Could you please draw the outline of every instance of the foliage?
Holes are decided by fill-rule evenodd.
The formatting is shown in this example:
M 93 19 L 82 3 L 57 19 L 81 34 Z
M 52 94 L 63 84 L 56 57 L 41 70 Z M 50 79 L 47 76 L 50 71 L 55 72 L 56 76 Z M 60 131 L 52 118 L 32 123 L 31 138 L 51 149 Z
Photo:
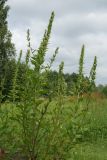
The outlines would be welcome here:
M 7 159 L 17 157 L 34 160 L 40 160 L 44 159 L 49 160 L 57 160 L 61 159 L 65 160 L 69 158 L 76 145 L 83 142 L 86 134 L 90 134 L 90 128 L 86 120 L 86 116 L 88 112 L 88 106 L 87 99 L 84 99 L 84 93 L 87 89 L 91 91 L 95 82 L 97 61 L 95 56 L 93 65 L 91 69 L 89 79 L 86 78 L 83 71 L 84 67 L 84 45 L 82 49 L 79 62 L 79 71 L 77 75 L 73 75 L 77 82 L 71 87 L 73 95 L 77 95 L 74 103 L 66 103 L 67 87 L 66 79 L 64 77 L 64 62 L 60 63 L 58 72 L 53 74 L 51 68 L 53 64 L 58 53 L 58 48 L 56 48 L 55 52 L 50 60 L 49 64 L 45 65 L 45 57 L 48 47 L 53 22 L 54 18 L 54 12 L 52 12 L 47 29 L 46 29 L 42 40 L 38 49 L 34 51 L 31 46 L 30 39 L 30 30 L 27 31 L 27 35 L 28 47 L 26 53 L 25 61 L 21 64 L 22 50 L 16 63 L 14 64 L 15 68 L 13 75 L 12 84 L 8 98 L 9 98 L 9 102 L 3 104 L 0 108 L 0 127 L 1 125 L 0 134 L 0 142 L 1 148 L 4 148 L 7 152 Z M 52 75 L 56 75 L 53 82 Z M 88 86 L 84 85 L 87 81 Z M 86 93 L 90 96 L 90 92 Z
M 12 58 L 15 54 L 15 50 L 14 45 L 11 41 L 12 34 L 11 33 L 8 29 L 7 21 L 7 17 L 9 9 L 9 6 L 6 5 L 6 1 L 8 0 L 1 0 L 0 3 L 0 104 L 6 95 L 5 91 L 6 92 L 9 90 L 7 89 L 6 91 L 7 84 L 8 80 L 10 81 L 9 77 L 7 77 L 7 72 L 8 68 L 10 65 L 10 59 L 12 59 Z
M 107 96 L 107 85 L 98 85 L 96 89 L 96 91 L 100 93 L 105 96 Z

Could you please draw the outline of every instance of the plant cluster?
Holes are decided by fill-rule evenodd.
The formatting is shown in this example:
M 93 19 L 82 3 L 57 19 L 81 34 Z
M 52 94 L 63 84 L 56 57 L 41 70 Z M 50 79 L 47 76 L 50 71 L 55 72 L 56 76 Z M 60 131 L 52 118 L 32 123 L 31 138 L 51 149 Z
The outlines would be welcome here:
M 88 104 L 86 102 L 83 106 L 83 95 L 84 91 L 88 86 L 89 94 L 95 84 L 96 67 L 97 63 L 96 57 L 95 57 L 93 65 L 91 69 L 90 74 L 88 81 L 88 85 L 84 86 L 84 75 L 83 71 L 84 67 L 84 45 L 82 49 L 79 62 L 79 71 L 77 81 L 72 91 L 72 93 L 77 95 L 75 103 L 70 106 L 64 107 L 66 94 L 67 94 L 67 85 L 65 80 L 63 71 L 64 67 L 64 61 L 59 66 L 59 70 L 55 82 L 48 81 L 52 72 L 51 67 L 58 53 L 58 48 L 56 48 L 55 52 L 50 60 L 49 64 L 45 65 L 45 57 L 48 47 L 53 22 L 54 18 L 54 12 L 52 12 L 47 29 L 46 29 L 42 40 L 38 49 L 34 51 L 31 46 L 30 39 L 30 32 L 28 29 L 27 34 L 28 48 L 26 53 L 25 62 L 23 62 L 24 68 L 24 72 L 22 78 L 22 83 L 20 83 L 19 74 L 21 59 L 23 52 L 21 49 L 20 53 L 19 58 L 16 65 L 12 82 L 12 86 L 9 95 L 9 101 L 0 107 L 0 122 L 1 128 L 0 135 L 1 139 L 0 142 L 1 148 L 4 148 L 7 152 L 7 160 L 10 157 L 19 157 L 20 160 L 22 156 L 26 159 L 37 160 L 44 159 L 51 160 L 49 159 L 57 160 L 61 159 L 63 160 L 69 158 L 72 148 L 83 139 L 84 132 L 86 131 L 86 124 L 84 123 L 84 119 L 87 112 L 87 108 Z M 30 67 L 32 64 L 32 68 Z
M 2 0 L 0 3 L 0 16 L 3 18 L 0 22 L 0 70 L 0 137 L 0 158 L 9 160 L 10 159 L 19 160 L 23 159 L 28 160 L 65 160 L 71 157 L 71 153 L 75 154 L 75 146 L 80 143 L 84 141 L 85 136 L 89 131 L 90 128 L 87 127 L 87 121 L 85 121 L 86 116 L 88 112 L 89 107 L 89 98 L 91 95 L 91 93 L 95 87 L 96 72 L 97 62 L 97 58 L 95 57 L 90 73 L 89 77 L 85 77 L 84 72 L 84 58 L 85 48 L 83 44 L 79 61 L 79 69 L 78 74 L 73 74 L 71 80 L 69 76 L 64 74 L 64 61 L 59 65 L 59 69 L 56 73 L 52 71 L 52 66 L 55 60 L 59 50 L 58 46 L 55 51 L 48 64 L 45 63 L 45 56 L 47 52 L 53 23 L 54 19 L 54 12 L 52 12 L 49 22 L 42 39 L 39 47 L 37 50 L 33 49 L 31 45 L 30 30 L 27 31 L 27 42 L 28 42 L 26 54 L 24 62 L 21 61 L 23 53 L 21 49 L 18 60 L 15 60 L 13 57 L 15 53 L 14 46 L 11 42 L 11 35 L 7 28 L 7 23 L 6 19 L 9 7 L 5 5 L 6 0 Z M 74 102 L 70 103 L 65 103 L 68 95 L 76 96 Z M 84 93 L 87 93 L 88 97 L 88 100 L 84 98 Z

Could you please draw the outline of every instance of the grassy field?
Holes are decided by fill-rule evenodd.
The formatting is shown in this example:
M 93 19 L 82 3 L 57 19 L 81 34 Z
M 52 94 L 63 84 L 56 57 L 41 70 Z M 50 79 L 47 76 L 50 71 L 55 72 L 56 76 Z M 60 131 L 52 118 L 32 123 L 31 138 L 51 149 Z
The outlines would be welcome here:
M 65 158 L 68 160 L 106 160 L 107 158 L 107 100 L 105 99 L 94 99 L 89 103 L 87 112 L 84 120 L 85 122 L 84 124 L 83 122 L 81 123 L 85 126 L 82 126 L 83 132 L 80 133 L 82 133 L 82 137 L 79 138 L 79 140 L 71 150 L 71 158 Z M 18 109 L 12 106 L 12 104 L 8 103 L 6 104 L 4 104 L 1 108 L 2 112 L 0 112 L 1 116 L 1 119 L 0 124 L 5 123 L 5 134 L 7 134 L 11 132 L 11 127 L 14 132 L 15 129 L 14 135 L 11 135 L 18 138 L 16 139 L 11 139 L 14 137 L 7 137 L 0 132 L 2 138 L 0 141 L 1 144 L 3 144 L 5 140 L 6 141 L 12 145 L 10 146 L 3 145 L 10 149 L 10 152 L 14 148 L 13 144 L 10 143 L 15 140 L 18 143 L 20 136 L 19 137 L 17 136 L 20 132 L 20 128 L 18 128 L 17 122 L 13 121 L 12 123 L 11 118 L 9 123 L 8 118 L 13 116 L 12 115 L 17 115 L 18 113 Z M 80 119 L 78 118 L 75 119 L 75 109 L 74 111 L 75 102 L 73 102 L 71 98 L 71 100 L 66 99 L 64 103 L 62 113 L 61 113 L 64 126 L 63 124 L 62 128 L 63 128 L 67 126 L 69 121 L 73 123 L 74 123 L 74 119 L 77 123 L 78 124 L 80 124 L 81 118 Z M 46 122 L 48 123 L 50 119 L 51 121 L 50 114 L 51 113 L 55 111 L 55 102 L 53 102 L 49 108 L 45 124 Z M 84 106 L 86 105 L 86 101 L 84 100 L 80 105 Z M 10 125 L 9 130 L 6 130 L 7 127 L 8 129 L 8 125 Z M 3 119 L 5 119 L 4 123 L 3 120 Z M 7 116 L 7 120 L 6 122 L 6 118 Z M 72 121 L 69 120 L 72 119 Z M 16 131 L 16 136 L 15 134 Z M 73 118 L 72 116 L 73 114 Z
M 87 123 L 90 118 L 90 121 L 88 128 L 89 127 L 91 128 L 86 141 L 82 143 L 77 145 L 74 153 L 73 158 L 74 160 L 107 160 L 107 101 L 106 99 L 102 100 L 100 99 L 99 101 L 98 98 L 96 102 L 96 100 L 91 103 L 90 103 L 89 107 L 89 111 L 87 117 L 86 116 Z M 70 159 L 71 160 L 72 160 L 72 158 Z
M 73 158 L 69 159 L 70 160 L 74 159 L 75 160 L 107 160 L 107 139 L 102 139 L 104 140 L 98 140 L 92 143 L 87 143 L 87 142 L 80 145 L 77 145 L 75 155 L 74 153 Z

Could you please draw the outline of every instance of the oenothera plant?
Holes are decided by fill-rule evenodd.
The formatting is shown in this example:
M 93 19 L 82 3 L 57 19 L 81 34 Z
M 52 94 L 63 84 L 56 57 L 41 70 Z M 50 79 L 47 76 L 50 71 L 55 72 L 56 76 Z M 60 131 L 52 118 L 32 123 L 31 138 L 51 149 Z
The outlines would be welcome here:
M 74 91 L 73 91 L 76 96 L 75 102 L 73 104 L 72 108 L 69 112 L 69 113 L 71 116 L 71 121 L 68 121 L 68 125 L 65 125 L 69 128 L 67 128 L 67 132 L 70 138 L 73 143 L 73 148 L 79 141 L 83 141 L 84 137 L 84 133 L 86 133 L 89 128 L 87 128 L 87 123 L 85 122 L 86 114 L 87 116 L 88 107 L 90 100 L 90 96 L 95 86 L 96 72 L 97 63 L 97 59 L 95 55 L 94 61 L 89 75 L 89 77 L 87 83 L 87 85 L 85 85 L 84 76 L 85 78 L 84 71 L 84 50 L 85 52 L 84 44 L 81 51 L 81 53 L 79 61 L 79 66 L 78 79 L 76 85 L 74 87 Z M 86 92 L 88 99 L 85 97 L 84 96 Z
M 24 83 L 17 87 L 16 88 L 17 84 L 16 84 L 19 65 L 21 57 L 21 54 L 18 61 L 17 66 L 13 80 L 12 98 L 14 103 L 16 104 L 17 112 L 15 116 L 11 118 L 17 121 L 17 125 L 19 126 L 20 130 L 20 140 L 18 146 L 24 154 L 32 159 L 40 159 L 41 154 L 43 146 L 45 143 L 48 127 L 45 120 L 46 118 L 48 107 L 52 100 L 52 94 L 51 90 L 52 90 L 47 82 L 48 74 L 50 71 L 52 64 L 53 63 L 58 52 L 58 47 L 55 51 L 55 53 L 51 59 L 49 64 L 45 66 L 44 67 L 44 63 L 46 52 L 48 48 L 48 44 L 51 32 L 52 25 L 54 17 L 54 12 L 52 12 L 47 29 L 44 34 L 43 38 L 37 51 L 32 50 L 30 42 L 30 34 L 29 29 L 27 33 L 28 47 L 25 63 L 26 67 L 26 70 L 24 74 Z M 44 90 L 48 96 L 47 97 L 47 98 L 42 97 Z M 29 61 L 32 65 L 33 70 L 29 68 Z M 18 100 L 18 95 L 19 97 L 20 103 Z M 49 89 L 45 88 L 49 86 Z M 44 70 L 44 75 L 43 73 Z

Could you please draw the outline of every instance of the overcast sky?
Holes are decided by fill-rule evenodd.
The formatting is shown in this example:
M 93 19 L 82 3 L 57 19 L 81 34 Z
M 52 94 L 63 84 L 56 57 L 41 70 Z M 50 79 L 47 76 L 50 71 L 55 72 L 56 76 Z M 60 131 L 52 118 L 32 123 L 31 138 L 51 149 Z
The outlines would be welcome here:
M 53 25 L 52 33 L 50 41 L 48 53 L 46 57 L 47 62 L 53 53 L 56 47 L 60 47 L 59 54 L 54 64 L 54 68 L 57 69 L 61 61 L 65 61 L 65 71 L 70 73 L 78 71 L 78 62 L 82 44 L 85 44 L 85 65 L 84 63 L 85 68 L 84 73 L 87 75 L 93 62 L 93 59 L 95 55 L 98 57 L 97 78 L 97 84 L 102 83 L 107 85 L 107 0 L 49 0 L 8 0 L 8 4 L 10 5 L 10 10 L 8 20 L 9 24 L 9 28 L 13 35 L 13 40 L 16 46 L 17 51 L 21 49 L 25 50 L 26 44 L 26 30 L 29 28 L 31 31 L 32 40 L 32 44 L 33 48 L 37 49 L 44 32 L 44 31 L 47 26 L 50 15 L 52 11 L 55 11 L 55 19 Z

